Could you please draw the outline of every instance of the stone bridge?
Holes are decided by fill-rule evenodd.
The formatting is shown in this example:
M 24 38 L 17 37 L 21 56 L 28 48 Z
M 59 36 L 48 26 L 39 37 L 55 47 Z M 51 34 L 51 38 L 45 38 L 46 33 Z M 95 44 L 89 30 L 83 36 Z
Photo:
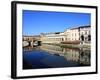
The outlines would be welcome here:
M 31 46 L 40 45 L 41 41 L 40 40 L 40 36 L 23 36 L 23 47 L 27 46 Z

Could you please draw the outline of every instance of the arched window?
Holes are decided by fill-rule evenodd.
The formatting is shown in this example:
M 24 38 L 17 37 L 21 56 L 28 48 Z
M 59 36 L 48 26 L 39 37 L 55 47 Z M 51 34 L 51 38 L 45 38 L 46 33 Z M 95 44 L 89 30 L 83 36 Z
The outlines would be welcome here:
M 85 36 L 81 35 L 81 40 L 84 41 L 84 37 Z
M 91 41 L 91 35 L 88 35 L 88 41 Z

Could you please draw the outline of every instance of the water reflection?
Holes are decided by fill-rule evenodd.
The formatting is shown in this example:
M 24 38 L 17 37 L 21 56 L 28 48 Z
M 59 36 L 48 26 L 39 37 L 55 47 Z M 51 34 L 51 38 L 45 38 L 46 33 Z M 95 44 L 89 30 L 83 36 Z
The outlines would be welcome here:
M 59 46 L 44 44 L 43 45 L 36 47 L 29 46 L 31 47 L 25 47 L 23 50 L 23 55 L 24 53 L 23 58 L 23 69 L 28 69 L 43 68 L 48 68 L 63 67 L 71 67 L 86 66 L 90 66 L 90 56 L 91 58 L 90 54 L 90 52 L 91 54 L 90 49 L 84 48 L 64 48 Z

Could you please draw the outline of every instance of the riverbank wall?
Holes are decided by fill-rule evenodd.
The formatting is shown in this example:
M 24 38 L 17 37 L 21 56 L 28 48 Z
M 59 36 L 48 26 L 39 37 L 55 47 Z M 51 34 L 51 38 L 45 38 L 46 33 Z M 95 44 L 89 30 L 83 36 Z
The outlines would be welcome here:
M 86 48 L 90 49 L 91 47 L 91 45 L 89 44 L 68 44 L 56 43 L 44 43 L 42 44 L 54 45 L 63 47 L 67 48 L 65 47 L 70 48 Z

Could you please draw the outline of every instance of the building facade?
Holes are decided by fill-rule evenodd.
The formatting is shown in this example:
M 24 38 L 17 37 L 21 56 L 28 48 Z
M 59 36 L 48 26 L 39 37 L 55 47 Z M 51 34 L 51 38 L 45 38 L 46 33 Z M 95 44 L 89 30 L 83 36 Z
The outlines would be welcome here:
M 55 32 L 57 33 L 51 33 L 41 34 L 41 42 L 44 43 L 59 43 L 63 41 L 65 41 L 66 35 L 64 33 L 60 32 Z
M 44 43 L 55 43 L 68 42 L 72 42 L 79 41 L 80 43 L 83 42 L 90 42 L 91 40 L 91 27 L 89 26 L 81 26 L 79 27 L 68 29 L 63 32 L 59 32 L 51 33 L 41 34 L 41 42 Z
M 64 34 L 67 36 L 65 41 L 78 41 L 79 39 L 79 29 L 77 28 L 71 28 L 73 29 L 69 29 L 65 31 L 64 30 Z
M 79 27 L 80 35 L 80 41 L 89 42 L 91 41 L 91 27 L 89 26 L 85 26 L 83 27 Z

